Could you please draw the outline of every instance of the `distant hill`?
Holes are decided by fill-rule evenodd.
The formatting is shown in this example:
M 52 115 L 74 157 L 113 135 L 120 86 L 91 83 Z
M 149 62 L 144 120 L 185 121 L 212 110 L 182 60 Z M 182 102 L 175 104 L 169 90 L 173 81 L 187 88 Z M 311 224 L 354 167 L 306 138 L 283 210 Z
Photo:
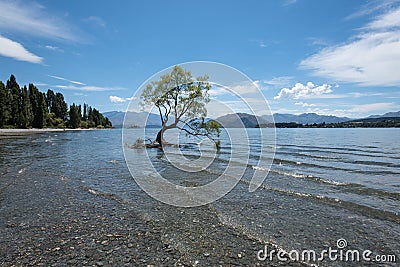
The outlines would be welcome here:
M 305 125 L 318 124 L 327 124 L 342 123 L 350 121 L 356 122 L 364 119 L 353 119 L 346 117 L 342 117 L 323 115 L 319 115 L 315 113 L 306 113 L 298 115 L 290 114 L 283 114 L 277 113 L 273 115 L 275 123 L 292 123 Z M 216 120 L 228 128 L 235 128 L 242 127 L 242 123 L 247 128 L 253 128 L 259 124 L 267 124 L 272 122 L 271 116 L 263 115 L 265 116 L 259 116 L 243 113 L 239 113 L 235 114 L 228 114 L 217 118 Z M 143 112 L 129 112 L 128 120 L 126 124 L 129 127 L 161 127 L 160 119 L 158 114 Z M 114 127 L 122 127 L 124 119 L 125 113 L 126 112 L 112 111 L 103 113 L 112 123 Z M 400 117 L 400 111 L 396 112 L 389 112 L 382 115 L 375 115 L 367 117 L 366 119 L 382 118 L 387 117 L 396 118 Z
M 128 112 L 127 120 L 125 124 L 127 128 L 128 127 L 135 127 L 154 126 L 161 127 L 160 117 L 156 114 L 144 112 Z M 125 112 L 116 111 L 113 111 L 109 112 L 104 112 L 103 114 L 109 118 L 113 125 L 113 127 L 120 128 L 122 127 L 124 121 L 125 113 Z M 147 119 L 147 124 L 146 122 Z
M 400 111 L 396 111 L 398 112 L 389 112 L 382 115 L 372 115 L 367 118 L 378 118 L 389 117 L 393 118 L 396 117 L 400 117 Z
M 217 121 L 222 124 L 225 128 L 239 128 L 243 127 L 243 125 L 247 128 L 253 128 L 260 123 L 260 124 L 267 123 L 267 120 L 263 119 L 262 117 L 248 114 L 244 113 L 239 113 L 235 114 L 228 114 L 217 118 L 216 121 Z
M 299 115 L 287 114 L 280 114 L 278 113 L 273 115 L 275 123 L 287 123 L 308 124 L 333 123 L 338 123 L 348 121 L 350 120 L 350 118 L 344 117 L 328 116 L 324 115 L 320 115 L 313 113 L 307 113 Z M 268 115 L 262 116 L 257 116 L 244 113 L 239 113 L 235 114 L 230 114 L 219 117 L 215 119 L 228 128 L 235 128 L 242 127 L 239 117 L 243 124 L 247 128 L 251 128 L 255 127 L 259 124 L 267 124 L 272 122 L 272 118 Z
M 315 113 L 306 113 L 299 115 L 288 114 L 284 114 L 276 113 L 274 116 L 275 123 L 289 123 L 294 122 L 300 124 L 311 124 L 318 123 L 316 124 L 323 123 L 338 123 L 348 121 L 352 119 L 345 117 L 340 117 L 329 115 L 319 115 Z
M 357 119 L 345 122 L 345 124 L 364 123 L 375 123 L 373 124 L 382 123 L 400 123 L 400 116 L 396 116 L 392 117 L 382 117 L 374 118 L 370 117 L 362 119 Z

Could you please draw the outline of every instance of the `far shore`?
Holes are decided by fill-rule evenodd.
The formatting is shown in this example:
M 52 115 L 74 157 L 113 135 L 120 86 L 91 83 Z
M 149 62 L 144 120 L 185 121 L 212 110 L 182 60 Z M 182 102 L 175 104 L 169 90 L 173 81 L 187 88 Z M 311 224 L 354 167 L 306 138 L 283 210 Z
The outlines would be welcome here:
M 84 131 L 91 130 L 102 130 L 104 129 L 92 128 L 78 128 L 74 129 L 68 128 L 40 128 L 42 129 L 37 128 L 23 129 L 11 128 L 13 129 L 0 128 L 0 138 L 10 137 L 15 136 L 20 136 L 30 134 L 40 133 L 53 132 L 75 131 L 81 131 L 86 130 Z

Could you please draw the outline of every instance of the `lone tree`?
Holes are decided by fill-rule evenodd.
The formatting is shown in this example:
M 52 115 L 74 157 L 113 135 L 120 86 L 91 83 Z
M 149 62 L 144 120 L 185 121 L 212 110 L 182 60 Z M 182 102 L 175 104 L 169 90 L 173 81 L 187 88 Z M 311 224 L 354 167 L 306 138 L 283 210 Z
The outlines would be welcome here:
M 141 95 L 141 104 L 144 106 L 156 106 L 161 120 L 162 128 L 158 133 L 155 140 L 151 145 L 156 145 L 162 148 L 166 143 L 163 137 L 166 130 L 176 128 L 183 131 L 192 136 L 204 136 L 215 142 L 217 149 L 220 145 L 219 136 L 220 134 L 219 123 L 213 120 L 206 120 L 207 113 L 206 104 L 210 101 L 209 92 L 211 85 L 208 81 L 208 75 L 198 77 L 194 80 L 190 71 L 185 70 L 179 66 L 174 66 L 173 70 L 168 74 L 161 76 L 160 80 L 149 83 Z

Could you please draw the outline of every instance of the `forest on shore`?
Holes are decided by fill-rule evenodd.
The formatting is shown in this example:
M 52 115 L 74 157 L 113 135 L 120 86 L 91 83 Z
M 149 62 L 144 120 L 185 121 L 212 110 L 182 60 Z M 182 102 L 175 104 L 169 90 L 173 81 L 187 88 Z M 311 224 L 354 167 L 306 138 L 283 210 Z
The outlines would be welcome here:
M 16 80 L 15 76 L 12 74 L 5 84 L 0 80 L 0 128 L 111 128 L 112 124 L 108 118 L 104 116 L 96 109 L 86 104 L 80 105 L 73 104 L 69 106 L 65 101 L 62 93 L 54 91 L 50 89 L 45 93 L 41 92 L 35 85 L 31 83 L 27 86 L 20 87 Z

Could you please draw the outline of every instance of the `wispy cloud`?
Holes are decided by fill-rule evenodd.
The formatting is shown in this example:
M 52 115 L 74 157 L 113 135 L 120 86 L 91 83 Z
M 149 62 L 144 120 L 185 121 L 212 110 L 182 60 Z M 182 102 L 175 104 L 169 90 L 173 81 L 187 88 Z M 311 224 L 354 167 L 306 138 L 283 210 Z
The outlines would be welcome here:
M 0 35 L 0 55 L 12 58 L 20 61 L 24 61 L 32 63 L 42 63 L 43 59 L 43 58 L 36 55 L 30 52 L 19 43 L 7 38 Z
M 290 84 L 292 82 L 293 78 L 292 76 L 281 76 L 279 77 L 275 77 L 269 80 L 262 81 L 266 84 L 276 86 L 286 86 Z
M 228 94 L 230 95 L 231 93 L 230 91 L 222 87 L 214 86 L 209 90 L 209 93 L 212 98 L 213 97 L 219 96 L 223 95 Z
M 0 21 L 0 30 L 18 32 L 30 35 L 63 40 L 76 41 L 80 40 L 81 36 L 74 34 L 69 25 L 58 16 L 53 15 L 47 11 L 44 7 L 34 2 L 6 1 L 0 1 L 0 8 L 1 12 Z
M 134 97 L 124 98 L 116 96 L 111 96 L 113 95 L 109 96 L 109 100 L 113 103 L 123 103 L 129 101 L 137 99 Z
M 85 17 L 84 21 L 89 23 L 95 26 L 102 27 L 100 28 L 104 28 L 106 27 L 106 23 L 101 17 L 95 16 L 90 16 L 86 18 Z
M 68 90 L 87 91 L 97 92 L 104 91 L 111 91 L 124 90 L 127 88 L 121 87 L 114 87 L 116 86 L 110 87 L 105 87 L 89 85 L 79 86 L 71 84 L 69 85 L 57 85 L 51 86 L 55 88 Z
M 80 85 L 87 85 L 81 82 L 67 79 L 63 77 L 52 75 L 48 75 L 49 77 L 59 80 L 65 81 L 73 84 Z
M 285 0 L 282 5 L 285 6 L 289 6 L 294 4 L 297 3 L 298 0 Z
M 264 41 L 260 41 L 259 43 L 259 47 L 263 48 L 267 47 L 267 45 Z
M 366 104 L 356 105 L 349 110 L 349 112 L 354 113 L 366 113 L 370 114 L 372 112 L 386 112 L 389 110 L 394 109 L 398 109 L 398 106 L 393 103 L 381 102 L 383 103 L 378 103 Z
M 310 45 L 317 46 L 327 46 L 329 44 L 328 41 L 322 38 L 314 37 L 311 37 L 307 38 L 310 44 Z
M 113 86 L 102 86 L 88 85 L 85 83 L 78 81 L 65 78 L 60 76 L 52 75 L 47 75 L 50 77 L 57 80 L 65 82 L 67 84 L 49 85 L 47 86 L 51 87 L 64 90 L 85 91 L 93 92 L 108 91 L 114 91 L 125 90 L 127 89 L 123 87 Z
M 53 51 L 60 52 L 64 52 L 64 50 L 56 46 L 46 45 L 47 46 L 43 46 L 47 49 Z
M 390 9 L 384 13 L 376 17 L 369 23 L 364 26 L 361 33 L 349 39 L 347 43 L 342 44 L 325 48 L 300 62 L 300 69 L 311 69 L 314 75 L 344 82 L 356 83 L 366 86 L 400 86 L 400 75 L 397 73 L 400 68 L 400 7 Z
M 301 83 L 297 83 L 291 88 L 282 88 L 278 95 L 274 97 L 275 100 L 284 99 L 284 98 L 301 99 L 314 97 L 318 97 L 322 95 L 331 93 L 332 92 L 331 85 L 325 84 L 319 86 L 312 83 L 313 82 L 308 82 L 305 86 Z
M 386 11 L 394 6 L 398 3 L 400 3 L 400 0 L 377 0 L 373 1 L 369 1 L 355 12 L 344 19 L 349 20 L 356 18 L 372 14 L 381 10 L 386 10 Z

